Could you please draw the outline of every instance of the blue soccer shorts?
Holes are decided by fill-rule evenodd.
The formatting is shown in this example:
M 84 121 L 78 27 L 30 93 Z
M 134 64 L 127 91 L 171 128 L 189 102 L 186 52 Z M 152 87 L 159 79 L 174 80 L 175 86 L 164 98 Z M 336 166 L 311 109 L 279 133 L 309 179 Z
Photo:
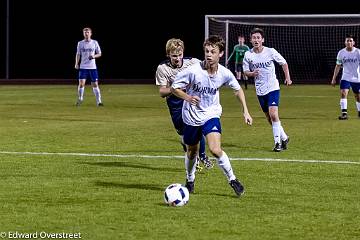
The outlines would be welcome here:
M 201 126 L 196 126 L 186 125 L 185 123 L 184 132 L 184 140 L 185 144 L 192 146 L 198 144 L 201 138 L 212 132 L 217 132 L 221 134 L 222 130 L 221 131 L 221 126 L 220 119 L 218 118 L 214 118 L 210 119 Z
M 269 112 L 269 107 L 272 106 L 279 106 L 280 94 L 280 90 L 276 90 L 274 91 L 268 93 L 268 94 L 261 96 L 258 95 L 258 100 L 262 109 L 262 111 L 266 113 Z

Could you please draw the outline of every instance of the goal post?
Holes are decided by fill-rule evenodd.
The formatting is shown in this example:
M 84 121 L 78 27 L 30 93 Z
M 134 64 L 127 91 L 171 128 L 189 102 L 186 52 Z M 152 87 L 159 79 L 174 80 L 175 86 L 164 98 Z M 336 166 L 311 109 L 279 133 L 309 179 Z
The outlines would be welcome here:
M 252 48 L 250 41 L 250 31 L 255 27 L 263 28 L 265 35 L 265 40 L 264 45 L 275 49 L 284 56 L 288 63 L 292 79 L 297 83 L 330 83 L 336 60 L 337 52 L 344 47 L 345 37 L 348 33 L 354 35 L 356 47 L 358 45 L 360 30 L 360 14 L 322 14 L 296 15 L 205 15 L 205 38 L 215 34 L 221 35 L 224 39 L 226 44 L 224 56 L 219 62 L 224 65 L 237 42 L 237 35 L 245 35 L 245 44 Z M 276 67 L 277 74 L 283 75 L 280 68 Z M 230 64 L 230 69 L 234 65 Z

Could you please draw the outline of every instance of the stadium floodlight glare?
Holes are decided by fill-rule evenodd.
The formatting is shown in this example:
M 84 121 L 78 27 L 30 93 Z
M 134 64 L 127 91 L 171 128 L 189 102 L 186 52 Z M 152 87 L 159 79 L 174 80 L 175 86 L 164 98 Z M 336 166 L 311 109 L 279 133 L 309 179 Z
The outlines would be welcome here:
M 265 46 L 277 49 L 285 58 L 289 65 L 292 79 L 297 83 L 330 83 L 336 59 L 337 53 L 340 49 L 345 47 L 344 43 L 346 34 L 354 34 L 356 46 L 359 41 L 360 27 L 360 14 L 317 14 L 303 15 L 298 14 L 294 15 L 205 15 L 205 39 L 210 35 L 217 34 L 221 35 L 226 41 L 226 50 L 224 56 L 220 61 L 223 65 L 237 42 L 237 35 L 244 34 L 246 41 L 245 43 L 251 48 L 249 34 L 252 28 L 257 27 L 263 28 L 265 33 Z M 277 72 L 278 76 L 282 76 L 281 69 L 277 67 Z

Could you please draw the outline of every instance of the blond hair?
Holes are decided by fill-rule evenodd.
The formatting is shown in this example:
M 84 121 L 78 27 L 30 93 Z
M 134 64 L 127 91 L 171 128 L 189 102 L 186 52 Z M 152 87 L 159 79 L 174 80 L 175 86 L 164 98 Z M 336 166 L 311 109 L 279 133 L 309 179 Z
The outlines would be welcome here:
M 84 30 L 82 31 L 87 31 L 92 32 L 92 29 L 90 27 L 86 27 L 82 29 Z
M 171 52 L 177 52 L 184 51 L 184 42 L 180 39 L 172 38 L 168 40 L 166 44 L 166 52 L 167 56 L 169 56 Z

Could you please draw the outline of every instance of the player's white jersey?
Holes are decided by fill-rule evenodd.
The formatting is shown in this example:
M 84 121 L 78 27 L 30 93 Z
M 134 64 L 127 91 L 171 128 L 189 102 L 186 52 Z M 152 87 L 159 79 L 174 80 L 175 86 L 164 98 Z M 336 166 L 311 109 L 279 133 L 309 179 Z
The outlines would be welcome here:
M 186 88 L 186 94 L 193 96 L 198 96 L 200 100 L 199 104 L 195 106 L 186 101 L 184 101 L 182 112 L 183 120 L 185 124 L 193 126 L 201 126 L 207 121 L 212 118 L 220 118 L 222 112 L 222 108 L 220 104 L 219 93 L 219 88 L 222 86 L 228 86 L 235 90 L 239 90 L 241 88 L 235 77 L 230 70 L 219 64 L 217 72 L 214 76 L 210 76 L 207 71 L 203 67 L 203 62 L 189 67 L 177 75 L 172 85 L 173 88 L 179 88 L 181 89 Z
M 89 60 L 89 56 L 93 56 L 93 55 L 101 53 L 101 50 L 99 45 L 97 41 L 92 39 L 89 41 L 83 40 L 78 42 L 77 49 L 77 54 L 80 54 L 81 58 L 80 67 L 80 69 L 96 69 L 96 64 L 95 59 L 93 59 Z
M 167 60 L 163 62 L 158 65 L 155 77 L 156 83 L 156 85 L 170 87 L 174 81 L 175 77 L 179 72 L 192 65 L 200 62 L 200 60 L 196 58 L 183 58 L 183 63 L 181 67 L 179 68 L 175 67 L 175 68 L 171 65 L 170 60 Z
M 342 65 L 343 67 L 342 75 L 341 80 L 346 80 L 350 82 L 360 82 L 360 74 L 359 70 L 360 58 L 360 50 L 354 47 L 352 51 L 347 51 L 345 47 L 338 52 L 336 64 L 338 65 Z
M 258 68 L 259 74 L 255 79 L 255 86 L 257 95 L 262 96 L 267 94 L 272 91 L 280 89 L 279 83 L 275 73 L 275 66 L 274 61 L 282 65 L 287 63 L 280 53 L 279 53 L 273 48 L 264 47 L 261 53 L 255 53 L 252 49 L 246 52 L 244 57 L 243 64 L 243 71 L 253 71 Z

